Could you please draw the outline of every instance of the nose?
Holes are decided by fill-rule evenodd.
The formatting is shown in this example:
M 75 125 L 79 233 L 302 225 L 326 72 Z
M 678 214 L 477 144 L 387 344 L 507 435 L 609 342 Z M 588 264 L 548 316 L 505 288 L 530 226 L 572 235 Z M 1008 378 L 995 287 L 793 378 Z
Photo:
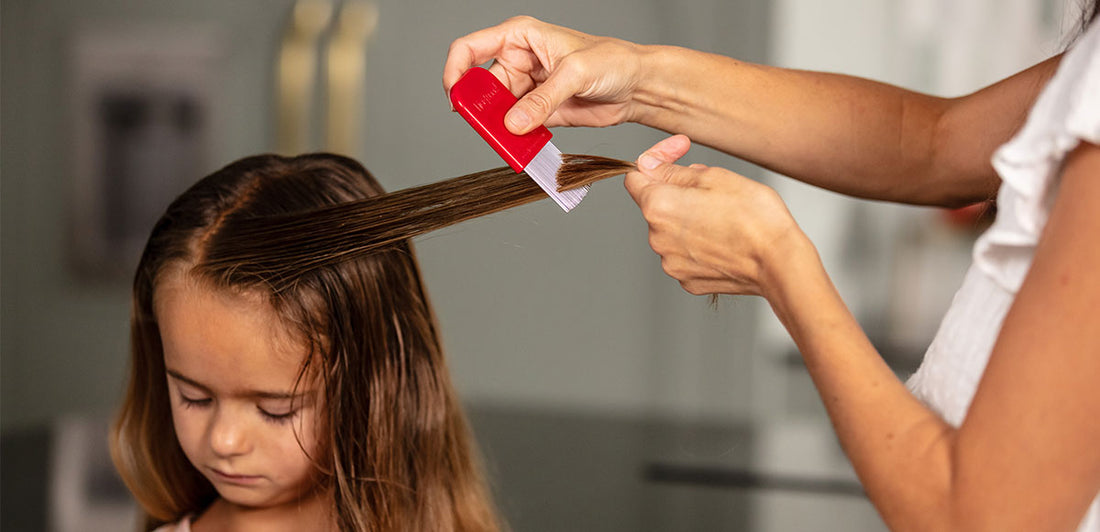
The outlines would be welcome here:
M 251 443 L 247 433 L 247 423 L 227 409 L 218 409 L 213 419 L 210 427 L 209 442 L 211 450 L 219 457 L 224 458 L 247 454 L 251 449 Z

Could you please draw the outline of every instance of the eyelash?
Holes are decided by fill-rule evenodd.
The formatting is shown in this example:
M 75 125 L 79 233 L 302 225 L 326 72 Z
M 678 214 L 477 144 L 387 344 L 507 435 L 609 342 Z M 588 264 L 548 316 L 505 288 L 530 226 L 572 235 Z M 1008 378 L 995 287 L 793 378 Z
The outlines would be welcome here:
M 266 411 L 261 408 L 257 407 L 259 411 L 266 421 L 276 424 L 284 424 L 290 421 L 294 417 L 298 410 L 292 410 L 282 414 L 273 414 Z
M 185 408 L 198 408 L 208 406 L 212 400 L 210 398 L 196 399 L 192 399 L 182 395 L 180 395 L 181 402 Z
M 290 421 L 297 413 L 297 409 L 281 414 L 275 414 L 268 412 L 257 406 L 257 409 L 266 422 L 277 424 L 284 424 Z M 180 395 L 181 402 L 184 408 L 202 408 L 210 405 L 212 399 L 208 398 L 198 399 L 193 399 Z

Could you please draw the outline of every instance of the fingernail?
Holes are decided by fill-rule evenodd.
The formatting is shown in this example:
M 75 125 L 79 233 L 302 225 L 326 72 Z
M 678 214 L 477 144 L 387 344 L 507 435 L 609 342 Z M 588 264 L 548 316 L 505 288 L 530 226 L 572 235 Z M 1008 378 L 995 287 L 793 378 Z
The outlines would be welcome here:
M 518 110 L 512 110 L 508 115 L 508 121 L 514 130 L 523 130 L 530 122 L 530 117 L 525 111 L 517 109 Z
M 657 167 L 661 162 L 655 157 L 647 153 L 646 153 L 639 157 L 638 162 L 639 167 L 644 170 L 651 170 Z

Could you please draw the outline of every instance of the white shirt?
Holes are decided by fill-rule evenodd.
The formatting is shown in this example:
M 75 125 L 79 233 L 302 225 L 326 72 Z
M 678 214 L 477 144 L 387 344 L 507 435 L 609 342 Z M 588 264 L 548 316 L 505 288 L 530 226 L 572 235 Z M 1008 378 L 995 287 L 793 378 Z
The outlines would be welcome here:
M 1041 93 L 1020 132 L 994 154 L 993 165 L 1003 181 L 997 197 L 998 212 L 995 222 L 976 242 L 973 253 L 973 262 L 918 370 L 908 382 L 909 389 L 956 428 L 963 421 L 987 363 L 1004 318 L 1029 270 L 1034 253 L 1057 193 L 1064 159 L 1082 140 L 1100 145 L 1100 23 L 1094 23 L 1063 58 L 1055 75 Z M 1078 531 L 1100 532 L 1100 501 L 1100 496 L 1093 502 Z
M 154 530 L 152 532 L 191 532 L 191 525 L 194 518 L 194 515 L 189 514 L 179 521 L 174 523 L 170 523 L 162 525 Z

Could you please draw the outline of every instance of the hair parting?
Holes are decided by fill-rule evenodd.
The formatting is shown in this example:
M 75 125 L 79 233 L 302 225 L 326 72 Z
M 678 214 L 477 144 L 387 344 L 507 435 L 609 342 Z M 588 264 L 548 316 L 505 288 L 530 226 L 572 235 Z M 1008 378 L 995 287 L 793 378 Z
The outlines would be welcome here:
M 235 220 L 231 228 L 218 232 L 219 242 L 204 259 L 205 264 L 231 278 L 263 278 L 275 292 L 284 289 L 288 280 L 298 278 L 298 272 L 365 255 L 417 236 L 465 221 L 536 201 L 547 196 L 528 175 L 502 167 L 364 199 L 328 206 L 311 212 L 306 216 L 295 214 Z M 598 156 L 565 154 L 558 175 L 559 190 L 575 189 L 634 169 L 633 163 Z M 310 241 L 303 243 L 302 234 L 310 235 Z
M 451 384 L 435 318 L 409 238 L 416 235 L 547 197 L 533 180 L 504 167 L 388 194 L 357 160 L 321 153 L 288 157 L 261 154 L 236 161 L 197 182 L 173 202 L 153 228 L 134 279 L 132 299 L 130 380 L 112 434 L 112 456 L 122 477 L 142 507 L 146 531 L 202 511 L 220 496 L 212 483 L 188 460 L 175 432 L 155 297 L 158 287 L 181 276 L 196 283 L 192 289 L 256 296 L 278 317 L 281 326 L 306 343 L 294 390 L 308 379 L 321 405 L 310 450 L 296 432 L 297 445 L 314 463 L 319 487 L 326 488 L 336 526 L 341 531 L 433 530 L 493 531 L 501 528 L 462 409 Z M 564 156 L 559 186 L 572 189 L 630 170 L 633 164 L 591 156 Z
M 290 229 L 293 216 L 308 225 L 317 211 L 384 195 L 382 187 L 357 161 L 329 153 L 294 156 L 258 155 L 236 161 L 197 182 L 173 202 L 153 228 L 134 279 L 131 320 L 131 357 L 129 385 L 111 436 L 112 456 L 121 476 L 142 508 L 146 531 L 202 512 L 220 495 L 211 482 L 190 461 L 176 435 L 155 298 L 158 287 L 182 277 L 195 283 L 187 288 L 247 296 L 274 312 L 282 328 L 305 343 L 293 392 L 308 378 L 320 405 L 309 451 L 304 434 L 294 433 L 299 447 L 314 463 L 318 486 L 330 503 L 333 522 L 340 531 L 439 530 L 493 531 L 501 528 L 462 409 L 451 384 L 437 325 L 410 241 L 400 240 L 372 253 L 335 255 L 304 270 L 278 257 L 298 257 L 317 252 L 318 234 L 297 229 L 248 247 L 239 226 L 251 226 L 255 220 L 283 220 Z M 278 273 L 276 283 L 264 276 L 237 275 L 258 262 Z M 231 256 L 241 260 L 210 263 L 207 258 Z

